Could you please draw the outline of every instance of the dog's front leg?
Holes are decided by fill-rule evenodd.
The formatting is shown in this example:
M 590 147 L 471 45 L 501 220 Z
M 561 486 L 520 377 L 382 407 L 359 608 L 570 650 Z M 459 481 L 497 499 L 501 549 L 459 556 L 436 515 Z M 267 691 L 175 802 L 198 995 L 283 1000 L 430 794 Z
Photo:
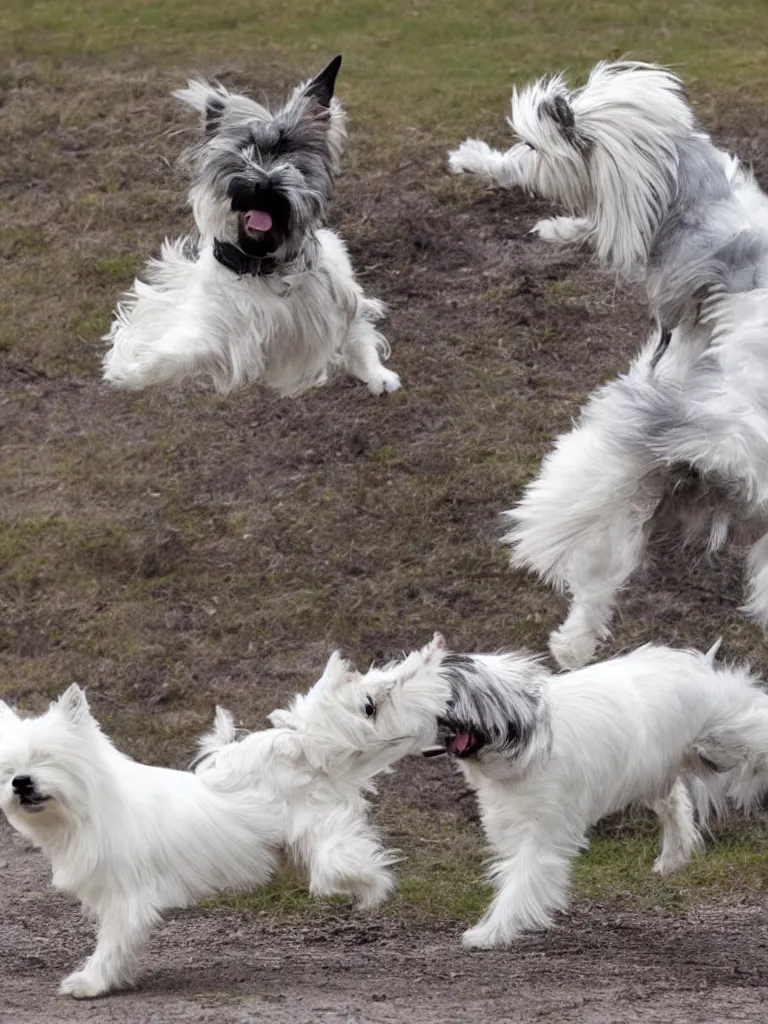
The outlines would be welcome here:
M 573 854 L 558 849 L 541 838 L 526 840 L 512 857 L 496 861 L 490 873 L 498 891 L 487 911 L 479 923 L 464 933 L 461 944 L 468 949 L 484 949 L 511 944 L 524 931 L 545 929 L 552 926 L 551 910 L 565 910 L 570 879 L 570 865 Z
M 583 245 L 587 243 L 595 232 L 594 224 L 586 218 L 578 217 L 559 216 L 540 220 L 535 224 L 530 233 L 535 235 L 546 242 L 559 245 Z
M 684 867 L 694 851 L 703 849 L 702 837 L 694 821 L 693 808 L 687 787 L 682 780 L 678 778 L 668 796 L 651 804 L 651 808 L 657 815 L 662 825 L 662 849 L 654 864 L 654 871 L 661 874 L 670 874 Z
M 450 152 L 448 158 L 448 168 L 454 174 L 467 173 L 504 188 L 522 187 L 531 188 L 533 183 L 536 156 L 529 146 L 521 143 L 514 146 L 505 152 L 493 149 L 486 142 L 476 139 L 467 139 L 455 150 Z
M 385 338 L 375 327 L 369 318 L 379 315 L 383 307 L 376 301 L 362 298 L 358 310 L 348 330 L 343 347 L 343 358 L 345 368 L 349 374 L 365 383 L 372 394 L 379 395 L 390 393 L 400 389 L 401 383 L 398 374 L 384 366 L 381 361 L 381 354 L 388 355 L 389 347 Z
M 125 987 L 131 983 L 134 975 L 137 957 L 154 923 L 154 915 L 149 915 L 144 908 L 126 905 L 106 911 L 100 918 L 96 948 L 81 968 L 64 979 L 58 993 L 80 999 L 87 999 L 103 995 L 113 990 Z
M 329 808 L 321 820 L 302 834 L 297 845 L 300 856 L 309 869 L 311 894 L 320 896 L 343 895 L 354 897 L 361 908 L 367 909 L 378 904 L 388 897 L 394 888 L 395 880 L 389 866 L 396 859 L 392 853 L 384 849 L 373 828 L 352 807 L 343 812 Z

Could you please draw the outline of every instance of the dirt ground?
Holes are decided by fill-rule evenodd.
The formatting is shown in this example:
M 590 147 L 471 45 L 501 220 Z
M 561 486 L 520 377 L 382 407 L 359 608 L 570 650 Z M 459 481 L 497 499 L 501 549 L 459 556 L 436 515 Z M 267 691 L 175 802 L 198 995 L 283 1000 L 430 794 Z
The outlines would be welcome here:
M 56 160 L 40 159 L 38 108 L 53 120 L 58 99 L 31 80 L 8 93 L 2 113 L 14 156 L 0 185 L 3 218 L 16 217 L 16 230 L 3 251 L 21 325 L 0 355 L 4 535 L 0 539 L 0 694 L 34 710 L 76 679 L 87 685 L 94 711 L 121 748 L 142 759 L 182 768 L 215 703 L 232 707 L 247 726 L 262 727 L 266 713 L 312 682 L 330 648 L 340 644 L 363 664 L 422 643 L 439 627 L 456 650 L 543 647 L 563 608 L 544 588 L 508 569 L 498 544 L 498 513 L 513 502 L 556 431 L 566 428 L 588 390 L 624 366 L 648 328 L 641 304 L 614 288 L 577 254 L 553 252 L 527 233 L 545 209 L 520 197 L 496 195 L 444 175 L 442 153 L 427 151 L 382 174 L 347 176 L 334 209 L 366 288 L 389 303 L 388 335 L 404 390 L 379 402 L 345 379 L 289 403 L 258 389 L 222 401 L 198 389 L 139 397 L 107 391 L 98 380 L 99 340 L 115 298 L 165 233 L 177 233 L 185 219 L 179 182 L 167 170 L 181 143 L 157 130 L 171 121 L 163 83 L 143 74 L 86 92 L 104 107 L 87 127 L 50 130 Z M 145 953 L 140 989 L 90 1005 L 56 998 L 56 982 L 90 951 L 92 937 L 76 906 L 49 889 L 46 865 L 3 825 L 0 829 L 0 1021 L 233 1022 L 514 1022 L 726 1022 L 766 1020 L 768 913 L 739 893 L 676 915 L 581 899 L 552 934 L 525 939 L 511 952 L 465 954 L 458 944 L 466 919 L 412 908 L 364 918 L 340 909 L 305 918 L 214 907 L 170 916 Z M 649 638 L 706 645 L 722 633 L 727 651 L 768 669 L 763 640 L 738 614 L 742 567 L 736 554 L 710 564 L 668 551 L 651 561 L 623 599 L 612 651 Z M 454 829 L 472 830 L 474 865 L 481 852 L 471 803 L 443 764 L 408 764 L 382 790 L 377 819 L 407 852 L 421 842 L 409 813 L 430 824 L 429 841 L 448 847 Z M 766 177 L 766 125 L 732 121 L 724 137 Z M 29 166 L 40 179 L 29 189 Z
M 602 1024 L 711 1024 L 765 1021 L 768 992 L 768 913 L 762 909 L 729 905 L 705 907 L 674 918 L 626 912 L 592 903 L 579 903 L 554 932 L 521 940 L 513 951 L 463 953 L 458 945 L 459 929 L 372 922 L 346 915 L 314 925 L 263 923 L 238 913 L 193 911 L 170 916 L 143 956 L 141 988 L 94 1003 L 78 1004 L 54 995 L 57 982 L 90 948 L 91 934 L 74 907 L 60 895 L 46 891 L 47 874 L 39 856 L 3 834 L 6 862 L 2 869 L 0 953 L 4 967 L 0 981 L 0 1023 L 85 1021 L 148 1024 L 269 1020 L 278 1024 L 441 1024 L 461 1020 L 473 1024 L 545 1021 Z

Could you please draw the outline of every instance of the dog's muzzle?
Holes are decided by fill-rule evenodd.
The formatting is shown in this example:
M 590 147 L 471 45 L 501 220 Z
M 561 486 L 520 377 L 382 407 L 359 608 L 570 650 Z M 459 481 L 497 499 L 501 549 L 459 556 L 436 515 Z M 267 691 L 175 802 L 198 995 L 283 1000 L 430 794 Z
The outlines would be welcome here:
M 265 172 L 254 172 L 254 178 L 237 178 L 230 182 L 228 189 L 232 211 L 239 214 L 239 219 L 241 242 L 250 243 L 264 250 L 260 255 L 264 255 L 278 248 L 289 229 L 291 213 L 290 201 L 275 186 Z
M 43 795 L 38 792 L 34 781 L 30 775 L 17 775 L 11 781 L 11 786 L 14 794 L 18 799 L 20 806 L 28 811 L 33 812 L 42 810 L 50 798 Z

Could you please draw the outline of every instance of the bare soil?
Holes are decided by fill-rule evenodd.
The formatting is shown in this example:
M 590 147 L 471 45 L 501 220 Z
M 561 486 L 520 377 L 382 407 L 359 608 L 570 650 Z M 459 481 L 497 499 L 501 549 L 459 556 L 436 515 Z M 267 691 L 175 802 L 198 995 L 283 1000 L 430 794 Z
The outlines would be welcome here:
M 420 153 L 381 174 L 351 174 L 341 182 L 335 213 L 366 288 L 391 307 L 386 330 L 405 390 L 380 401 L 344 378 L 292 402 L 258 389 L 221 401 L 198 389 L 140 397 L 107 391 L 99 381 L 100 336 L 117 294 L 165 234 L 184 230 L 181 185 L 167 168 L 181 142 L 160 132 L 172 121 L 157 75 L 72 83 L 67 103 L 79 87 L 95 104 L 84 127 L 67 126 L 57 93 L 31 77 L 8 88 L 0 114 L 14 152 L 0 183 L 0 224 L 14 229 L 1 251 L 0 283 L 12 331 L 0 355 L 3 535 L 0 541 L 0 694 L 33 710 L 76 679 L 86 684 L 96 713 L 121 748 L 142 759 L 182 767 L 217 702 L 233 708 L 246 726 L 261 727 L 268 712 L 314 680 L 328 651 L 337 644 L 364 663 L 421 643 L 439 628 L 458 651 L 522 645 L 541 650 L 563 607 L 546 589 L 506 568 L 497 514 L 513 503 L 555 433 L 567 427 L 589 389 L 624 367 L 648 328 L 643 307 L 574 253 L 556 253 L 527 234 L 545 207 L 445 177 L 441 152 Z M 211 908 L 171 916 L 144 956 L 140 989 L 87 1006 L 57 998 L 56 982 L 91 950 L 92 934 L 76 906 L 49 890 L 47 865 L 4 826 L 0 832 L 0 1021 L 231 1022 L 257 1020 L 304 1022 L 632 1022 L 765 1021 L 768 918 L 762 909 L 730 900 L 675 916 L 579 901 L 555 932 L 522 940 L 511 952 L 465 954 L 457 942 L 465 922 L 408 910 L 363 918 L 339 908 L 305 919 Z M 623 600 L 612 651 L 645 639 L 705 645 L 722 633 L 728 652 L 768 669 L 763 639 L 738 615 L 742 568 L 736 554 L 707 565 L 673 547 L 646 567 Z M 449 843 L 452 826 L 472 827 L 474 809 L 445 765 L 410 762 L 383 787 L 378 820 L 406 851 L 421 839 L 408 831 L 411 809 L 434 822 L 434 842 Z M 727 139 L 766 175 L 766 125 L 733 121 Z
M 505 1024 L 549 1020 L 564 1024 L 590 1024 L 764 1022 L 768 987 L 768 914 L 762 909 L 726 905 L 702 908 L 677 917 L 632 913 L 592 903 L 578 903 L 556 931 L 522 939 L 512 951 L 462 953 L 457 928 L 372 921 L 344 914 L 320 924 L 288 926 L 235 913 L 194 911 L 173 915 L 155 934 L 144 956 L 140 988 L 93 1003 L 78 1004 L 54 995 L 57 982 L 91 948 L 92 935 L 75 908 L 63 896 L 46 891 L 47 875 L 41 859 L 14 838 L 8 845 L 0 898 L 3 975 L 0 981 L 0 1021 L 5 1024 L 86 1020 L 139 1024 L 174 1022 L 240 1022 L 268 1019 L 276 1024 L 445 1024 L 457 1020 Z

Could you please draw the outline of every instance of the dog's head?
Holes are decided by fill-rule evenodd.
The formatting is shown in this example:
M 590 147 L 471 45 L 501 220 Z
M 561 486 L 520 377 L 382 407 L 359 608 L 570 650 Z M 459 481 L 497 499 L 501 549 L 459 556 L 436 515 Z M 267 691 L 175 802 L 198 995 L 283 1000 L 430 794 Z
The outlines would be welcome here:
M 269 716 L 274 726 L 292 729 L 303 743 L 310 760 L 321 761 L 327 771 L 355 771 L 369 777 L 408 753 L 417 751 L 435 739 L 438 718 L 446 711 L 450 688 L 440 671 L 446 644 L 438 633 L 433 640 L 423 648 L 410 654 L 402 661 L 360 673 L 337 652 L 331 656 L 320 679 L 307 694 L 296 697 L 288 710 L 275 711 Z
M 451 697 L 447 711 L 438 718 L 438 745 L 423 751 L 428 757 L 445 751 L 463 762 L 475 762 L 486 774 L 500 778 L 520 773 L 532 764 L 547 759 L 551 750 L 552 736 L 549 709 L 545 691 L 546 673 L 536 659 L 525 655 L 460 655 L 450 654 L 443 661 L 441 673 L 450 685 Z
M 86 818 L 95 778 L 99 773 L 98 741 L 108 742 L 91 715 L 84 692 L 75 683 L 39 717 L 22 718 L 5 703 L 0 702 L 0 808 L 14 827 L 35 839 Z
M 283 260 L 293 259 L 301 250 L 306 237 L 324 222 L 346 136 L 343 109 L 333 95 L 335 80 L 342 60 L 338 55 L 312 80 L 296 88 L 287 103 L 274 114 L 253 100 L 199 80 L 190 81 L 187 88 L 174 93 L 175 97 L 197 110 L 202 115 L 202 138 L 187 156 L 195 179 L 190 194 L 198 227 L 203 237 L 235 245 L 249 258 Z
M 626 274 L 647 255 L 654 236 L 676 195 L 682 150 L 697 133 L 697 126 L 680 79 L 663 67 L 636 62 L 622 61 L 595 65 L 584 88 L 571 92 L 562 75 L 540 79 L 519 91 L 514 89 L 509 124 L 520 139 L 519 158 L 525 163 L 527 184 L 541 195 L 561 203 L 572 213 L 589 219 L 594 225 L 594 241 L 600 261 Z

